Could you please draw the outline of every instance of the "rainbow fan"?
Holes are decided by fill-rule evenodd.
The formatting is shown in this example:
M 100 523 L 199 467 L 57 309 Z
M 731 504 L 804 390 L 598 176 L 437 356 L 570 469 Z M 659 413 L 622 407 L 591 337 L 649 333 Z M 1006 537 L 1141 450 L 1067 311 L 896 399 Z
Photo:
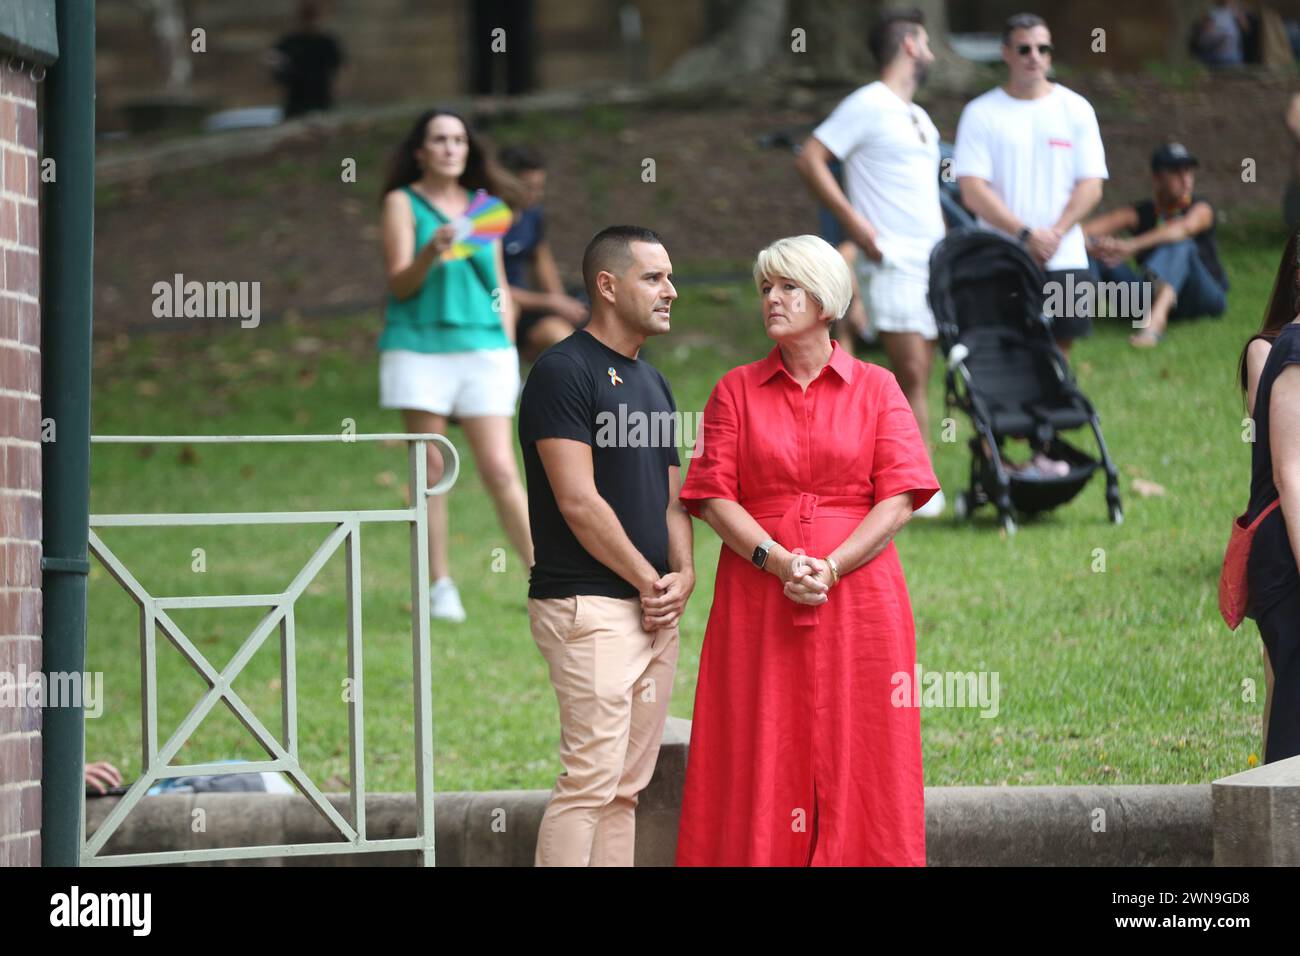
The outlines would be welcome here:
M 443 258 L 451 260 L 464 259 L 473 255 L 483 247 L 502 237 L 511 226 L 513 217 L 510 209 L 501 199 L 479 190 L 464 213 L 450 223 L 457 229 L 452 245 Z

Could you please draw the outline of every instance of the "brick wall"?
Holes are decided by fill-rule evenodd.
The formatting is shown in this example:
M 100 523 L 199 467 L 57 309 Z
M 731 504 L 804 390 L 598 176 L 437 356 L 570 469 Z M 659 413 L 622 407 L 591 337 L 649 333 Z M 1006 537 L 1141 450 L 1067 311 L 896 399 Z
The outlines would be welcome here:
M 27 691 L 14 692 L 12 681 L 40 671 L 42 660 L 41 528 L 40 361 L 37 122 L 36 83 L 27 72 L 0 68 L 0 680 L 10 684 L 0 691 L 0 866 L 40 866 L 42 740 L 40 708 L 26 706 Z

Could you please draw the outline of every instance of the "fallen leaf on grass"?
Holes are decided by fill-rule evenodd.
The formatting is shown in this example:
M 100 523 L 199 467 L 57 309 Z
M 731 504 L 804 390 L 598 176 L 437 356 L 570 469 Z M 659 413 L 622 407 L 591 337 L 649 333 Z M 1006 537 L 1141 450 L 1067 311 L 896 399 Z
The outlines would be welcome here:
M 1143 497 L 1161 497 L 1165 495 L 1166 491 L 1163 486 L 1153 481 L 1138 478 L 1140 479 L 1134 479 L 1131 483 L 1133 490 Z

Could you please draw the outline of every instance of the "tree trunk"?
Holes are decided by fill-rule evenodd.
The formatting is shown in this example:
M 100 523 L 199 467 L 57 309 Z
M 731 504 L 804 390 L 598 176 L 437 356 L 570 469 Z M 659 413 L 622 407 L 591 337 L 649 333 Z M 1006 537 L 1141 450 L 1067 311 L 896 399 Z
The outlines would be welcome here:
M 800 0 L 790 22 L 796 26 L 805 21 L 808 29 L 808 50 L 815 77 L 826 80 L 859 80 L 878 73 L 879 68 L 870 52 L 868 38 L 880 9 L 898 4 L 883 0 Z M 977 67 L 957 54 L 950 45 L 947 12 L 944 0 L 909 0 L 923 14 L 930 47 L 936 58 L 930 74 L 932 83 L 961 89 L 977 73 Z
M 137 6 L 143 10 L 149 18 L 157 53 L 164 77 L 165 87 L 168 93 L 182 93 L 188 91 L 192 74 L 192 66 L 188 45 L 188 37 L 181 0 L 137 0 Z
M 868 44 L 869 33 L 878 3 L 874 0 L 801 0 L 792 16 L 791 25 L 806 27 L 808 39 L 807 63 L 816 79 L 827 82 L 859 82 L 876 69 Z
M 707 42 L 690 50 L 675 62 L 662 79 L 665 86 L 686 87 L 756 74 L 770 64 L 781 48 L 782 40 L 787 36 L 788 0 L 744 0 L 725 28 Z
M 855 83 L 879 72 L 866 42 L 878 10 L 888 4 L 879 0 L 743 0 L 725 29 L 680 57 L 661 81 L 668 86 L 683 87 L 716 83 L 770 71 L 778 61 L 784 66 L 792 62 L 786 51 L 795 43 L 794 29 L 803 30 L 804 52 L 792 61 L 807 68 L 802 75 L 821 82 Z M 948 42 L 948 22 L 944 0 L 922 0 L 914 3 L 924 15 L 931 48 L 937 58 L 931 72 L 932 82 L 944 87 L 961 88 L 973 78 L 978 68 L 955 53 Z
M 1193 59 L 1190 49 L 1190 39 L 1193 26 L 1205 12 L 1204 5 L 1180 0 L 1167 0 L 1164 4 L 1170 28 L 1166 57 L 1167 63 L 1183 65 L 1190 63 Z
M 931 70 L 931 84 L 948 89 L 964 89 L 975 77 L 978 72 L 977 65 L 955 53 L 949 42 L 949 30 L 946 3 L 942 0 L 910 0 L 924 15 L 930 47 L 936 58 Z

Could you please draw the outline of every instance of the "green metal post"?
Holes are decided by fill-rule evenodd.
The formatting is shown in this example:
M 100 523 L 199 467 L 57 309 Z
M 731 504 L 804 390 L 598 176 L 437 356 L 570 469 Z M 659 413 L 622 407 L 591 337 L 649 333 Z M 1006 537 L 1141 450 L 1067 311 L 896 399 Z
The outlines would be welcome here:
M 54 180 L 44 184 L 44 234 L 42 246 L 42 417 L 53 421 L 54 440 L 43 443 L 43 671 L 81 674 L 85 669 L 89 504 L 95 96 L 95 3 L 91 0 L 57 0 L 56 26 L 61 56 L 48 72 L 45 89 L 45 157 L 54 159 Z M 77 866 L 81 846 L 84 748 L 83 709 L 79 706 L 45 707 L 43 721 L 42 810 L 42 861 L 44 866 Z

